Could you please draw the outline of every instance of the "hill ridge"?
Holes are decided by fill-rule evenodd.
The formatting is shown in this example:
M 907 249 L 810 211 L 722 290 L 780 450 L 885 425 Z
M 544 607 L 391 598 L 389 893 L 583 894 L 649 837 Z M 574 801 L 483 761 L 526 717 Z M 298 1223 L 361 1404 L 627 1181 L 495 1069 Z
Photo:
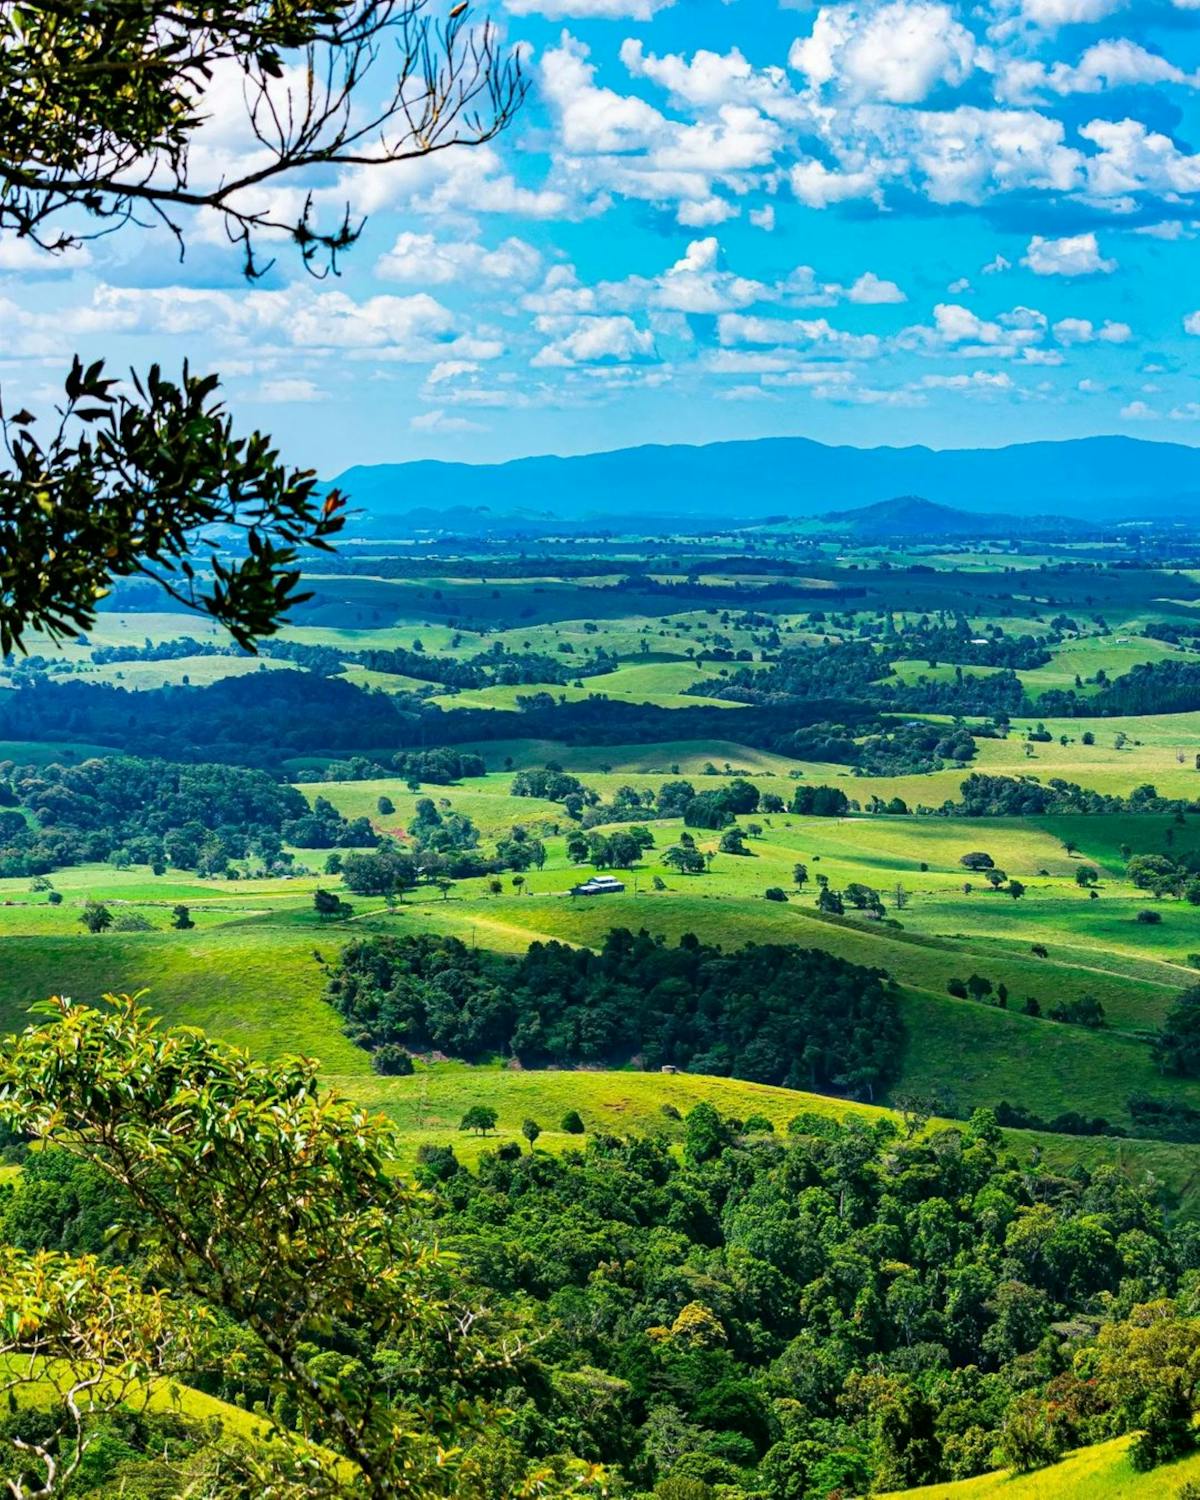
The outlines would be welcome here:
M 642 527 L 672 516 L 743 524 L 781 513 L 813 517 L 834 510 L 870 505 L 909 493 L 977 515 L 1000 511 L 1024 517 L 1049 513 L 1097 522 L 1128 518 L 1172 519 L 1183 505 L 1200 503 L 1200 447 L 1111 435 L 1054 441 L 1040 440 L 994 448 L 935 449 L 925 446 L 857 448 L 797 436 L 725 441 L 702 445 L 650 444 L 576 456 L 538 455 L 491 464 L 428 459 L 351 467 L 335 478 L 365 513 L 358 524 L 369 531 L 420 511 L 426 517 L 454 510 L 476 512 L 489 525 L 514 512 L 553 514 L 560 522 L 608 524 L 635 516 Z

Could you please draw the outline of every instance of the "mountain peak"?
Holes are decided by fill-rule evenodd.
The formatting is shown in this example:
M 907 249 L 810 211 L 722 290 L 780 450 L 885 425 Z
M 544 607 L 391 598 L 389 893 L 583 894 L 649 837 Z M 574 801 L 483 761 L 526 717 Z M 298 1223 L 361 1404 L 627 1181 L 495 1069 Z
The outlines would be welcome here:
M 909 538 L 947 536 L 978 538 L 1011 538 L 1032 535 L 1078 535 L 1096 530 L 1086 522 L 1060 516 L 1019 516 L 1009 513 L 977 513 L 931 501 L 919 495 L 903 495 L 855 509 L 826 513 L 817 520 L 838 531 L 862 538 L 875 537 Z

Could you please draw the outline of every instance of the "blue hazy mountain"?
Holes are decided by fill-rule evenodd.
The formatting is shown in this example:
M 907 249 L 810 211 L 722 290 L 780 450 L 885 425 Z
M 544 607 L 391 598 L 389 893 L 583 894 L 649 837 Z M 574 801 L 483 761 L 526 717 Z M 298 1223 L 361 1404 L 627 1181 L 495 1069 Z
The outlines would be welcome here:
M 890 500 L 789 523 L 794 530 L 818 536 L 823 530 L 835 535 L 868 540 L 958 537 L 975 539 L 1044 538 L 1082 538 L 1096 533 L 1094 522 L 1058 515 L 1019 515 L 1009 512 L 970 511 L 933 502 L 918 496 L 899 496 Z
M 950 449 L 830 446 L 805 438 L 777 438 L 698 445 L 651 445 L 570 457 L 544 455 L 490 465 L 429 460 L 351 468 L 336 478 L 363 515 L 355 529 L 373 531 L 402 520 L 407 526 L 479 531 L 510 517 L 521 528 L 544 530 L 548 518 L 567 523 L 686 518 L 745 524 L 769 516 L 817 516 L 909 495 L 972 512 L 1073 517 L 1093 521 L 1200 518 L 1200 448 L 1110 436 L 979 449 Z

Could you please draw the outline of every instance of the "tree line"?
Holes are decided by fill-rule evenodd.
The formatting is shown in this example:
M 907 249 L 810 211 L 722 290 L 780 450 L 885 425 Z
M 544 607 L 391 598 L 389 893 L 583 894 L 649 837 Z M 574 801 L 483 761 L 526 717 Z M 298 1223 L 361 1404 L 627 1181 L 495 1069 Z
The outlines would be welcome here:
M 651 1071 L 667 1067 L 871 1099 L 896 1076 L 904 1035 L 895 988 L 883 974 L 825 953 L 786 945 L 750 944 L 727 953 L 688 934 L 675 944 L 620 928 L 610 931 L 598 953 L 553 942 L 532 944 L 521 958 L 485 954 L 447 936 L 371 937 L 349 943 L 329 972 L 326 995 L 343 1019 L 348 1036 L 364 1047 L 401 1046 L 413 1052 L 438 1051 L 473 1062 L 492 1055 L 513 1056 L 529 1067 L 635 1063 Z
M 163 868 L 168 864 L 210 875 L 222 873 L 232 860 L 254 855 L 271 865 L 285 842 L 316 849 L 374 845 L 379 839 L 366 818 L 347 820 L 323 797 L 311 807 L 299 791 L 260 770 L 205 763 L 178 764 L 160 760 L 118 755 L 87 760 L 77 765 L 20 766 L 0 762 L 0 874 L 42 876 L 59 867 L 104 860 Z

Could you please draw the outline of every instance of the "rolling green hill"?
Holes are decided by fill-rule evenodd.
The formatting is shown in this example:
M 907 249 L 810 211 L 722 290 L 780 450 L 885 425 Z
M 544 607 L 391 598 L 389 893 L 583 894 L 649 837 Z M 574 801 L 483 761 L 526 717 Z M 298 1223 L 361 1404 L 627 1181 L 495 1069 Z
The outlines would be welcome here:
M 886 1494 L 880 1500 L 1172 1500 L 1185 1482 L 1200 1483 L 1200 1454 L 1144 1473 L 1135 1472 L 1128 1460 L 1129 1437 L 1124 1437 L 1074 1452 L 1059 1464 L 1031 1474 L 1012 1476 L 1002 1472 L 949 1484 L 936 1485 Z

